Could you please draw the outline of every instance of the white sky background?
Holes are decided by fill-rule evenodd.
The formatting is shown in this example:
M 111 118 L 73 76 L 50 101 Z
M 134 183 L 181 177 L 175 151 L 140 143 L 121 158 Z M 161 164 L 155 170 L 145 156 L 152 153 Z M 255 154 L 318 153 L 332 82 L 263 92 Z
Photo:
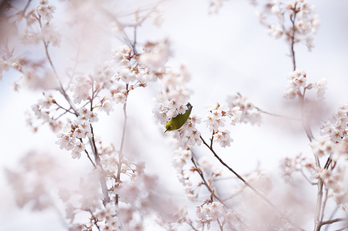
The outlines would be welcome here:
M 202 117 L 206 116 L 205 105 L 218 101 L 224 104 L 227 96 L 238 92 L 248 97 L 257 106 L 267 111 L 280 114 L 290 113 L 287 102 L 282 97 L 287 81 L 286 77 L 292 66 L 288 47 L 283 39 L 276 40 L 265 32 L 265 28 L 260 24 L 254 14 L 255 8 L 249 4 L 247 0 L 232 0 L 225 2 L 219 13 L 215 15 L 208 15 L 209 2 L 200 0 L 166 1 L 162 6 L 165 20 L 161 28 L 156 28 L 147 23 L 138 30 L 139 42 L 148 40 L 153 41 L 167 37 L 171 40 L 174 53 L 168 65 L 178 67 L 183 62 L 187 64 L 192 74 L 192 78 L 188 86 L 193 92 L 190 102 L 193 106 L 193 113 Z M 297 67 L 306 71 L 308 82 L 315 82 L 325 77 L 328 82 L 327 99 L 334 110 L 341 103 L 348 102 L 348 33 L 347 29 L 348 15 L 348 2 L 344 0 L 319 0 L 309 2 L 314 3 L 321 22 L 320 28 L 314 38 L 315 47 L 312 52 L 308 52 L 304 44 L 295 45 Z M 32 93 L 24 89 L 18 93 L 9 88 L 9 83 L 20 78 L 19 74 L 12 71 L 5 74 L 0 84 L 0 143 L 1 147 L 0 168 L 15 168 L 21 157 L 31 150 L 36 150 L 58 156 L 67 167 L 87 170 L 91 167 L 83 155 L 79 161 L 71 159 L 69 152 L 61 151 L 55 143 L 56 137 L 45 125 L 34 135 L 26 125 L 24 114 L 41 96 L 40 92 Z M 230 128 L 231 136 L 234 140 L 231 147 L 224 149 L 216 146 L 216 150 L 225 161 L 238 172 L 242 174 L 254 170 L 257 166 L 278 175 L 279 160 L 287 156 L 292 157 L 302 152 L 310 156 L 311 152 L 305 132 L 300 129 L 294 130 L 263 114 L 264 124 L 260 127 L 241 124 Z M 169 145 L 171 133 L 163 134 L 164 128 L 160 127 L 153 118 L 152 110 L 155 102 L 153 98 L 159 91 L 158 84 L 150 84 L 149 88 L 138 90 L 130 95 L 128 107 L 129 125 L 126 140 L 126 151 L 136 153 L 134 158 L 146 160 L 146 171 L 161 176 L 160 181 L 166 190 L 174 198 L 181 198 L 183 189 L 176 179 L 175 171 L 171 164 L 172 150 Z M 16 208 L 10 187 L 0 171 L 0 230 L 16 231 L 21 230 L 66 230 L 60 224 L 55 212 L 50 210 L 43 213 L 33 213 L 28 209 L 20 210 Z M 121 139 L 122 112 L 119 104 L 109 118 L 100 114 L 105 123 L 96 128 L 104 141 L 114 143 L 117 148 Z M 194 150 L 198 156 L 212 156 L 207 149 L 201 147 Z M 204 138 L 208 139 L 208 131 L 202 123 L 199 128 Z M 58 7 L 58 2 L 50 1 Z

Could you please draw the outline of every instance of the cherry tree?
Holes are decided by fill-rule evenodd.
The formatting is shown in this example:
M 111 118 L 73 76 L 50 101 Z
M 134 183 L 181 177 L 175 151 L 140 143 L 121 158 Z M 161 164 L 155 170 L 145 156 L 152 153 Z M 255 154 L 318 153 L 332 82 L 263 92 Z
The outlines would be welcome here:
M 314 50 L 315 35 L 321 22 L 313 4 L 305 0 L 279 1 L 248 1 L 257 9 L 256 17 L 269 35 L 286 44 L 292 69 L 284 71 L 284 100 L 291 102 L 293 113 L 289 115 L 265 110 L 246 95 L 236 92 L 226 92 L 224 103 L 212 98 L 210 102 L 198 102 L 206 107 L 204 115 L 196 114 L 194 103 L 192 114 L 181 128 L 164 133 L 166 124 L 172 119 L 188 110 L 187 106 L 195 92 L 188 84 L 193 77 L 189 64 L 173 61 L 175 50 L 170 38 L 159 37 L 150 39 L 141 34 L 143 27 L 153 30 L 165 30 L 161 25 L 164 20 L 163 2 L 123 3 L 116 1 L 27 1 L 20 2 L 2 1 L 0 46 L 0 78 L 8 78 L 12 72 L 17 78 L 10 86 L 20 94 L 25 89 L 43 94 L 28 110 L 26 120 L 28 127 L 34 133 L 46 128 L 56 136 L 55 145 L 77 162 L 82 161 L 89 162 L 84 174 L 74 176 L 74 164 L 65 164 L 58 161 L 53 153 L 29 152 L 15 168 L 6 168 L 6 175 L 19 207 L 29 206 L 33 210 L 44 211 L 52 207 L 61 218 L 63 227 L 68 230 L 259 230 L 343 230 L 347 228 L 347 180 L 345 172 L 348 152 L 347 131 L 348 105 L 344 104 L 332 112 L 325 102 L 325 94 L 328 90 L 326 78 L 318 79 L 306 72 L 306 65 L 297 61 L 296 48 L 306 46 L 309 52 Z M 282 174 L 257 168 L 251 171 L 241 172 L 220 153 L 233 147 L 237 127 L 246 124 L 262 127 L 264 117 L 300 125 L 312 152 L 295 153 L 284 159 L 278 169 Z M 170 141 L 169 147 L 173 165 L 163 166 L 175 173 L 185 197 L 175 198 L 162 184 L 160 173 L 150 174 L 146 165 L 152 161 L 141 157 L 142 143 L 153 142 L 154 137 L 163 137 Z M 206 14 L 215 17 L 232 1 L 214 0 L 200 3 L 207 7 Z M 111 128 L 118 139 L 102 132 L 104 128 L 110 127 L 110 119 L 116 112 L 122 123 Z M 145 90 L 154 96 L 155 100 L 144 102 L 142 94 Z M 161 147 L 151 147 L 152 157 L 163 155 Z M 134 115 L 130 115 L 129 104 L 141 105 Z M 142 112 L 144 107 L 152 109 L 151 122 Z M 306 196 L 297 199 L 298 192 Z M 133 118 L 139 118 L 142 123 L 137 123 Z M 257 150 L 261 153 L 268 150 Z

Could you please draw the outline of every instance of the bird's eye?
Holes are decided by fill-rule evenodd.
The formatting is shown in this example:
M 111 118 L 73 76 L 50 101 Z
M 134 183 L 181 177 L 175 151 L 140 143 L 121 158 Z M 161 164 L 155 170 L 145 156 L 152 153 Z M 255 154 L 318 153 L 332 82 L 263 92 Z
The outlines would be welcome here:
M 168 128 L 168 130 L 171 130 L 172 129 L 172 125 L 171 124 Z

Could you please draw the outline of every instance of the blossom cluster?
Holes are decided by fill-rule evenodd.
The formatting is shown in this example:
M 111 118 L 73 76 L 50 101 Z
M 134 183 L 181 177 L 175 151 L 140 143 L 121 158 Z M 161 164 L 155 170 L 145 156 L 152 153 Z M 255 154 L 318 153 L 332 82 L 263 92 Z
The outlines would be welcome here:
M 70 230 L 80 230 L 87 227 L 92 227 L 96 225 L 102 230 L 142 230 L 145 224 L 143 218 L 157 214 L 161 218 L 165 220 L 175 221 L 181 219 L 182 214 L 175 213 L 180 209 L 165 197 L 156 192 L 157 184 L 157 177 L 148 175 L 144 172 L 145 165 L 142 161 L 136 164 L 124 157 L 122 161 L 123 165 L 121 171 L 123 175 L 122 180 L 115 181 L 119 164 L 114 160 L 118 153 L 111 149 L 104 148 L 105 153 L 101 151 L 100 155 L 103 170 L 99 168 L 93 171 L 93 175 L 87 177 L 91 180 L 81 180 L 78 190 L 66 189 L 62 189 L 59 195 L 66 205 L 66 215 L 70 222 Z M 108 194 L 110 197 L 110 202 L 106 203 L 102 206 L 100 198 L 102 197 L 97 187 L 95 187 L 100 176 L 105 176 L 109 178 L 108 185 Z M 82 223 L 75 221 L 75 217 L 79 212 L 80 216 L 85 212 L 89 213 L 90 219 Z M 118 206 L 114 206 L 117 199 L 118 201 Z M 77 202 L 73 198 L 80 198 Z
M 341 142 L 342 140 L 346 140 L 348 136 L 347 135 L 348 127 L 347 129 L 348 117 L 348 104 L 345 104 L 340 106 L 336 112 L 330 117 L 321 130 L 321 135 L 329 137 L 333 142 Z
M 196 221 L 198 224 L 197 228 L 202 228 L 203 231 L 205 226 L 209 231 L 211 224 L 211 223 L 216 222 L 220 226 L 221 230 L 223 230 L 222 226 L 226 225 L 231 229 L 233 230 L 234 228 L 232 224 L 238 217 L 236 213 L 230 210 L 225 211 L 224 205 L 219 202 L 214 202 L 210 203 L 205 203 L 204 205 L 196 207 L 196 213 L 197 219 Z
M 301 153 L 292 158 L 288 157 L 284 159 L 282 164 L 283 176 L 286 182 L 293 183 L 293 174 L 296 172 L 303 172 L 304 175 L 304 170 L 306 170 L 311 174 L 309 175 L 314 176 L 316 174 L 316 170 L 315 165 L 312 161 L 306 157 Z
M 11 184 L 10 185 L 14 191 L 14 196 L 16 203 L 19 207 L 24 207 L 25 205 L 35 211 L 40 211 L 48 208 L 52 206 L 52 197 L 51 193 L 53 188 L 57 187 L 59 177 L 55 174 L 59 172 L 61 167 L 55 158 L 47 153 L 42 153 L 30 152 L 23 157 L 19 163 L 19 168 L 16 170 L 10 170 L 6 169 L 5 173 L 8 180 Z M 52 179 L 56 183 L 52 184 Z
M 83 139 L 89 139 L 93 136 L 91 128 L 91 123 L 99 121 L 96 113 L 85 108 L 81 108 L 79 111 L 79 115 L 76 120 L 71 123 L 71 130 L 66 133 L 59 133 L 57 136 L 59 140 L 55 142 L 60 146 L 61 149 L 72 150 L 72 158 L 80 158 L 81 152 L 85 151 L 85 142 L 83 142 Z
M 157 42 L 149 42 L 145 45 L 144 49 L 145 51 L 144 53 L 140 55 L 139 62 L 140 64 L 145 65 L 153 71 L 159 72 L 161 71 L 157 69 L 163 68 L 162 69 L 166 66 L 164 66 L 167 62 L 169 57 L 171 56 L 170 43 L 168 39 L 164 39 Z
M 230 143 L 233 141 L 230 136 L 230 132 L 227 130 L 223 130 L 220 128 L 225 126 L 226 119 L 228 119 L 230 123 L 230 124 L 234 125 L 240 121 L 242 116 L 242 112 L 238 106 L 232 107 L 234 108 L 229 108 L 223 105 L 218 104 L 220 103 L 216 103 L 208 106 L 209 113 L 204 120 L 209 130 L 213 132 L 214 142 L 220 143 L 219 144 L 223 147 L 230 146 Z
M 192 166 L 192 154 L 191 150 L 187 149 L 186 150 L 181 147 L 179 147 L 174 151 L 173 164 L 177 172 L 177 177 L 179 181 L 185 188 L 185 193 L 187 197 L 191 200 L 193 200 L 197 199 L 197 195 L 195 195 L 193 187 L 192 177 L 190 169 L 190 166 Z
M 48 89 L 52 89 L 57 87 L 57 82 L 53 75 L 52 71 L 41 67 L 42 63 L 38 62 L 30 61 L 23 57 L 16 57 L 11 53 L 8 53 L 0 58 L 0 81 L 2 77 L 2 73 L 11 69 L 15 70 L 21 73 L 22 75 L 19 80 L 11 83 L 11 87 L 16 91 L 19 91 L 20 87 L 23 86 L 33 90 L 42 89 L 46 90 Z M 39 71 L 34 69 L 39 69 Z
M 54 46 L 59 46 L 61 41 L 61 34 L 57 30 L 55 26 L 50 23 L 53 17 L 53 15 L 56 9 L 54 5 L 49 4 L 47 0 L 41 0 L 39 5 L 35 11 L 30 11 L 25 17 L 28 27 L 24 31 L 24 32 L 21 36 L 21 40 L 23 44 L 36 44 L 42 41 L 46 44 L 50 43 Z M 40 26 L 40 32 L 37 32 L 37 27 Z M 34 23 L 37 22 L 37 24 Z
M 62 129 L 64 125 L 61 121 L 54 118 L 55 112 L 57 112 L 60 108 L 59 106 L 53 107 L 57 103 L 56 102 L 52 94 L 45 94 L 44 92 L 44 98 L 40 99 L 38 103 L 33 105 L 32 106 L 31 108 L 37 120 L 39 120 L 44 121 L 41 123 L 47 123 L 54 132 L 56 132 Z M 36 125 L 34 125 L 34 119 L 31 114 L 28 113 L 27 124 L 34 130 L 32 131 L 37 131 L 38 129 Z
M 264 25 L 268 28 L 267 31 L 268 33 L 277 39 L 285 35 L 286 39 L 289 43 L 293 41 L 295 43 L 304 42 L 310 51 L 313 47 L 313 34 L 315 34 L 319 26 L 320 22 L 317 15 L 315 13 L 315 7 L 306 0 L 295 1 L 289 2 L 285 4 L 279 0 L 272 0 L 265 3 L 262 11 L 257 13 L 260 23 Z M 270 16 L 275 16 L 277 22 L 274 23 L 274 19 Z M 287 22 L 287 16 L 290 19 Z
M 323 182 L 327 190 L 332 190 L 332 192 L 333 198 L 338 205 L 348 204 L 348 196 L 346 184 L 347 182 L 345 171 L 346 171 L 346 167 L 342 164 L 338 164 L 335 168 L 327 169 L 319 169 L 317 176 L 317 178 L 320 178 Z
M 339 165 L 336 169 L 335 174 L 332 169 L 320 169 L 319 172 L 318 177 L 322 179 L 326 187 L 333 190 L 336 193 L 340 191 L 341 189 L 340 185 L 339 183 L 343 181 L 343 179 L 345 168 Z
M 37 44 L 43 41 L 50 43 L 54 46 L 59 46 L 61 42 L 61 35 L 53 25 L 49 24 L 45 24 L 41 29 L 41 32 L 36 32 L 33 30 L 26 29 L 22 35 L 21 38 L 21 42 L 24 44 Z
M 74 78 L 70 85 L 70 89 L 73 93 L 75 103 L 79 104 L 99 97 L 99 101 L 95 103 L 98 108 L 104 111 L 108 114 L 112 111 L 115 104 L 124 104 L 126 101 L 130 91 L 140 87 L 146 87 L 149 81 L 156 81 L 157 77 L 152 73 L 150 73 L 147 67 L 143 65 L 139 65 L 137 59 L 136 55 L 131 55 L 132 51 L 130 47 L 125 45 L 123 46 L 119 46 L 112 50 L 112 59 L 106 61 L 100 65 L 96 66 L 94 72 L 87 75 L 79 75 Z
M 233 112 L 233 114 L 237 114 L 235 115 L 230 117 L 230 121 L 233 126 L 236 122 L 251 123 L 252 125 L 256 124 L 259 125 L 261 124 L 261 117 L 260 113 L 256 108 L 252 102 L 246 96 L 242 96 L 242 95 L 238 93 L 238 94 L 232 96 L 228 96 L 227 101 L 227 105 L 229 109 L 235 110 L 237 109 L 241 111 L 241 115 L 240 113 Z
M 227 0 L 210 0 L 209 10 L 209 14 L 217 14 L 220 9 L 221 9 L 223 5 Z M 250 4 L 255 5 L 257 5 L 257 0 L 248 0 Z
M 320 100 L 324 99 L 325 90 L 327 89 L 326 85 L 327 85 L 326 79 L 323 78 L 316 83 L 308 83 L 307 85 L 307 76 L 305 72 L 301 70 L 297 69 L 295 71 L 291 72 L 289 72 L 288 77 L 289 81 L 285 91 L 283 97 L 289 100 L 294 99 L 298 96 L 303 96 L 305 90 L 310 90 L 314 88 L 316 89 L 316 94 L 318 99 Z
M 96 216 L 98 222 L 99 221 L 101 223 L 100 226 L 101 230 L 118 230 L 118 228 L 120 224 L 120 220 L 118 216 L 116 216 L 116 213 L 117 209 L 115 205 L 110 203 L 109 202 L 106 206 L 99 211 Z
M 222 6 L 223 2 L 227 0 L 214 0 L 210 2 L 209 11 L 210 14 L 216 14 Z
M 41 0 L 40 3 L 41 4 L 37 7 L 37 11 L 38 13 L 44 20 L 49 21 L 53 18 L 53 14 L 56 9 L 56 7 L 50 4 L 49 5 L 47 0 Z
M 153 24 L 159 27 L 161 26 L 164 20 L 163 17 L 163 11 L 160 7 L 156 7 L 156 9 L 154 11 L 154 15 L 152 16 L 152 20 Z

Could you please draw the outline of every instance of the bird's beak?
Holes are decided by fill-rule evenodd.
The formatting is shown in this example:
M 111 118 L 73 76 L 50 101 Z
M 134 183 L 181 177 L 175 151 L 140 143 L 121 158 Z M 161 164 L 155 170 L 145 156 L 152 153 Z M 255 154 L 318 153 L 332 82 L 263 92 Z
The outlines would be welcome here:
M 169 130 L 165 130 L 165 132 L 163 133 L 165 133 Z

